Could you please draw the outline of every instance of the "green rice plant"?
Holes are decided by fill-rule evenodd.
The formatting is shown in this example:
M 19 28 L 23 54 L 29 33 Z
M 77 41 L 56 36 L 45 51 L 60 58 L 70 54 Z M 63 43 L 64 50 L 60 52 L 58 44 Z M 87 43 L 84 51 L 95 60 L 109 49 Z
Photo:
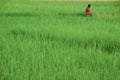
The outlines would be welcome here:
M 7 1 L 3 0 L 5 1 L 0 1 L 0 59 L 0 80 L 120 80 L 120 26 L 119 28 L 120 22 L 120 14 L 119 2 L 91 2 L 92 6 L 92 10 L 93 16 L 89 17 L 85 17 L 85 9 L 88 3 L 89 2 L 54 2 L 28 1 L 21 1 L 17 0 L 15 1 L 11 0 Z

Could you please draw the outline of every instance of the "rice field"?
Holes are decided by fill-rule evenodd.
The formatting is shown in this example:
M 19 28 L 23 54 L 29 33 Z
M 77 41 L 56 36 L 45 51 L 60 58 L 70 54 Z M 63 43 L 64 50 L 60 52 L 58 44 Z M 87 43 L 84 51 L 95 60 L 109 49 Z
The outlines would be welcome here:
M 89 2 L 52 2 L 30 1 L 8 1 L 2 0 L 4 1 L 0 1 L 0 80 L 120 80 L 120 2 L 90 2 L 92 6 L 91 7 L 93 16 L 89 17 L 85 17 L 85 10 Z

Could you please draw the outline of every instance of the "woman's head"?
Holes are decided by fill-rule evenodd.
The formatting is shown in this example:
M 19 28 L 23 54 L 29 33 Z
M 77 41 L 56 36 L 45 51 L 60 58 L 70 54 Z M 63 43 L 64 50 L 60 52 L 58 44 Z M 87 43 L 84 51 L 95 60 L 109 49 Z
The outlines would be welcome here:
M 89 9 L 91 6 L 91 4 L 88 4 Z

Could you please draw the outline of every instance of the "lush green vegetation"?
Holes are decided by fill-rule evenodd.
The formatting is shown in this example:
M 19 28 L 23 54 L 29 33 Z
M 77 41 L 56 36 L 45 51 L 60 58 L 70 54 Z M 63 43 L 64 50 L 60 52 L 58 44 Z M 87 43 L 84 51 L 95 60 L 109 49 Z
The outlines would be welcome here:
M 77 3 L 51 2 L 6 2 L 5 0 L 2 2 L 0 2 L 0 80 L 120 80 L 120 3 L 91 3 L 92 7 L 93 17 L 88 17 L 84 16 L 85 10 L 88 3 Z

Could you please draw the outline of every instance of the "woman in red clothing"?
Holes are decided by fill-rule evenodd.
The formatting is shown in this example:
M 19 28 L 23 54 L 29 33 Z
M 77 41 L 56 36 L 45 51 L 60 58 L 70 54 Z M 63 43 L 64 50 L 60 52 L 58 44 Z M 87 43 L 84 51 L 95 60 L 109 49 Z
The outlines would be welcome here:
M 91 9 L 90 10 L 91 5 L 89 3 L 88 6 L 86 9 L 86 16 L 92 16 Z

